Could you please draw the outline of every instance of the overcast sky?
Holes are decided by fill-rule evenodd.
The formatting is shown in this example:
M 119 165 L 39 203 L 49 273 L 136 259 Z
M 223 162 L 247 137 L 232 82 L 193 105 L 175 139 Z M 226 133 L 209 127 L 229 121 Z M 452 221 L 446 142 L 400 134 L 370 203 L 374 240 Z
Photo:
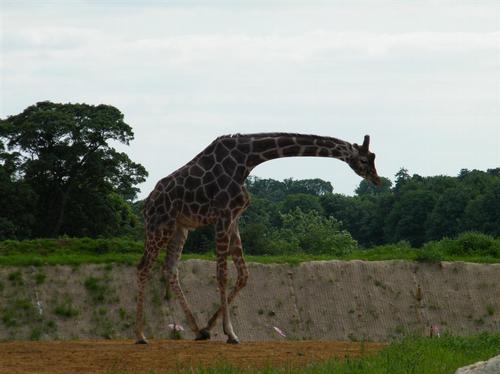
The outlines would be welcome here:
M 122 111 L 136 134 L 130 147 L 120 147 L 135 161 L 144 165 L 150 174 L 139 197 L 145 197 L 157 181 L 187 162 L 217 136 L 228 133 L 283 131 L 325 135 L 360 143 L 364 134 L 370 134 L 379 174 L 391 178 L 404 165 L 412 175 L 457 175 L 461 168 L 483 169 L 500 167 L 500 1 L 282 1 L 53 1 L 1 1 L 1 79 L 0 118 L 15 114 L 38 101 L 100 103 L 113 105 Z M 267 178 L 321 178 L 332 182 L 336 192 L 352 194 L 361 179 L 339 160 L 316 158 L 290 158 L 270 161 L 257 167 L 251 174 Z

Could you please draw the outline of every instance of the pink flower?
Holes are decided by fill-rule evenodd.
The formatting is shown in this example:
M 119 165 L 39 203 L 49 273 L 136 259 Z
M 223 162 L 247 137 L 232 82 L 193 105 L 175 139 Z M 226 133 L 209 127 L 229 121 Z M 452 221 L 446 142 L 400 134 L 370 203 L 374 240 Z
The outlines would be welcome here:
M 181 325 L 177 324 L 169 324 L 168 327 L 173 330 L 176 331 L 184 331 L 184 329 Z
M 434 336 L 440 337 L 440 329 L 438 325 L 432 325 L 432 331 Z
M 275 326 L 273 326 L 273 328 L 277 333 L 283 337 L 287 337 L 286 336 L 283 332 L 282 330 Z

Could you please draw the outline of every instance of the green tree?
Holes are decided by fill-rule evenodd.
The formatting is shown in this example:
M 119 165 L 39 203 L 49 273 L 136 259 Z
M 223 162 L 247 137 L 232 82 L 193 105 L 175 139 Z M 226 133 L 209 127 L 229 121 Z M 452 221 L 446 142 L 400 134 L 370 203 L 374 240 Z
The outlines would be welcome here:
M 274 254 L 281 253 L 292 253 L 303 252 L 313 254 L 320 254 L 343 255 L 350 253 L 353 249 L 357 248 L 357 243 L 347 231 L 342 230 L 339 222 L 331 217 L 328 218 L 320 215 L 315 211 L 311 211 L 306 213 L 302 212 L 300 208 L 296 208 L 293 212 L 282 214 L 282 227 L 272 233 L 271 239 L 269 245 L 269 252 Z
M 85 235 L 117 235 L 120 230 L 119 226 L 134 224 L 130 209 L 125 207 L 124 202 L 131 202 L 135 197 L 138 190 L 135 185 L 144 181 L 147 173 L 143 166 L 131 161 L 125 153 L 119 152 L 110 145 L 111 142 L 119 142 L 128 145 L 133 138 L 132 128 L 124 122 L 122 113 L 117 109 L 109 105 L 59 104 L 48 102 L 41 102 L 27 108 L 22 113 L 0 120 L 0 139 L 6 145 L 9 155 L 16 155 L 18 162 L 17 178 L 30 186 L 37 198 L 36 206 L 34 211 L 35 221 L 33 232 L 34 236 Z
M 489 172 L 485 172 L 477 170 L 468 171 L 464 174 L 459 177 L 462 185 L 466 186 L 472 190 L 476 195 L 484 193 L 488 188 L 498 180 L 498 178 L 495 174 L 495 169 L 490 169 Z
M 381 183 L 379 186 L 377 186 L 370 182 L 364 179 L 360 182 L 359 186 L 356 188 L 355 192 L 358 196 L 367 195 L 376 195 L 384 193 L 389 193 L 391 190 L 392 183 L 389 179 L 384 177 L 380 177 Z
M 487 174 L 495 177 L 500 177 L 500 167 L 496 167 L 498 168 L 487 169 Z
M 484 194 L 478 195 L 467 204 L 464 215 L 464 225 L 466 230 L 474 230 L 497 237 L 500 237 L 500 178 L 497 178 L 496 182 L 491 184 L 485 191 Z
M 266 254 L 269 247 L 270 234 L 280 225 L 280 214 L 278 208 L 278 204 L 272 202 L 266 199 L 252 196 L 252 203 L 240 219 L 240 232 L 245 252 L 249 254 Z
M 284 180 L 283 183 L 285 190 L 286 194 L 296 194 L 300 193 L 305 194 L 320 196 L 333 192 L 333 187 L 330 182 L 319 179 L 320 178 L 313 179 L 295 180 L 290 178 Z
M 435 197 L 430 192 L 423 189 L 405 189 L 400 194 L 399 198 L 395 202 L 393 207 L 387 217 L 384 229 L 386 238 L 392 242 L 396 242 L 404 240 L 409 241 L 412 245 L 419 246 L 425 242 L 426 238 L 426 225 L 427 217 L 434 207 L 435 201 Z
M 333 187 L 330 182 L 324 181 L 320 179 L 313 179 L 295 180 L 291 178 L 286 179 L 283 181 L 279 181 L 271 179 L 262 179 L 251 175 L 246 182 L 246 186 L 250 193 L 255 196 L 267 199 L 271 201 L 276 202 L 283 200 L 287 195 L 300 193 L 310 195 L 321 196 L 333 192 Z
M 384 244 L 388 242 L 384 229 L 385 227 L 385 220 L 393 208 L 395 198 L 393 193 L 386 193 L 373 196 L 359 197 L 363 202 L 362 206 L 365 213 L 362 218 L 360 226 L 359 233 L 355 237 L 363 246 L 368 247 Z
M 212 251 L 215 247 L 215 240 L 214 229 L 212 225 L 204 226 L 190 232 L 184 247 L 184 251 L 187 253 L 206 253 Z
M 17 171 L 19 167 L 19 154 L 14 153 L 10 154 L 6 152 L 2 142 L 0 140 L 0 240 L 5 239 L 24 239 L 30 237 L 31 233 L 31 229 L 35 218 L 33 212 L 36 201 L 36 196 L 29 185 L 19 179 Z
M 284 183 L 273 179 L 264 179 L 252 176 L 247 178 L 245 183 L 248 190 L 252 195 L 257 197 L 264 198 L 270 201 L 276 202 L 282 200 L 286 195 Z
M 437 200 L 435 205 L 426 222 L 426 232 L 425 241 L 442 239 L 444 237 L 454 237 L 464 230 L 463 219 L 464 212 L 468 202 L 471 198 L 470 192 L 461 186 L 459 187 L 453 187 L 442 192 Z
M 304 212 L 306 213 L 311 211 L 315 211 L 322 215 L 323 213 L 323 208 L 317 196 L 303 193 L 297 193 L 295 194 L 291 194 L 286 196 L 282 202 L 280 211 L 283 213 L 288 213 L 295 210 L 296 208 L 300 208 Z
M 397 192 L 401 189 L 403 185 L 405 185 L 409 180 L 410 182 L 411 177 L 408 172 L 408 169 L 401 167 L 397 173 L 395 175 L 395 182 L 394 191 Z
M 352 197 L 340 194 L 328 194 L 320 197 L 320 201 L 324 211 L 324 215 L 327 217 L 332 217 L 338 221 L 339 221 L 343 229 L 349 231 L 356 240 L 359 240 L 360 235 L 359 234 L 362 228 L 365 213 L 366 213 L 361 205 L 360 200 Z

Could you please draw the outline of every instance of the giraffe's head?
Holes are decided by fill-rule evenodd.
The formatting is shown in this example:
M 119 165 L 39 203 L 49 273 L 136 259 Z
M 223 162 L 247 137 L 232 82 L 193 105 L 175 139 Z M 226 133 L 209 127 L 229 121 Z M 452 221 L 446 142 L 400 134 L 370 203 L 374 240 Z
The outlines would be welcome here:
M 380 185 L 381 182 L 376 170 L 374 161 L 375 159 L 375 154 L 369 151 L 369 145 L 370 139 L 369 135 L 365 135 L 363 144 L 360 146 L 354 142 L 353 146 L 355 150 L 348 161 L 349 165 L 357 174 L 366 179 L 370 181 L 376 185 Z

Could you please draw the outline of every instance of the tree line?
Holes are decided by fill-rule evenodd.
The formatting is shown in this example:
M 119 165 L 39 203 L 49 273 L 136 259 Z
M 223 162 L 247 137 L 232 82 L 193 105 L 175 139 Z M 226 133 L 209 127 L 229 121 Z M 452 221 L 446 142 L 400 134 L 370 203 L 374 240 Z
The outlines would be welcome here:
M 500 237 L 500 168 L 483 171 L 462 169 L 456 177 L 446 176 L 423 177 L 416 174 L 411 175 L 402 167 L 395 177 L 394 186 L 386 177 L 379 188 L 366 181 L 361 181 L 353 196 L 333 193 L 333 190 L 319 190 L 315 188 L 320 180 L 285 181 L 281 182 L 270 179 L 250 178 L 247 185 L 253 197 L 253 204 L 242 219 L 241 232 L 247 245 L 266 238 L 274 238 L 273 231 L 281 229 L 290 215 L 294 216 L 308 214 L 308 222 L 336 222 L 340 232 L 348 232 L 360 246 L 367 248 L 380 245 L 405 241 L 418 248 L 426 242 L 437 240 L 446 237 L 452 238 L 463 232 L 476 231 L 496 237 Z M 254 246 L 254 250 L 271 246 L 261 242 Z M 310 187 L 297 192 L 300 187 L 308 186 L 308 182 Z
M 141 240 L 144 236 L 142 221 L 142 201 L 137 201 L 137 184 L 143 182 L 147 175 L 145 168 L 111 146 L 116 142 L 127 144 L 134 138 L 132 128 L 124 122 L 123 113 L 109 105 L 61 104 L 42 102 L 26 108 L 22 113 L 0 120 L 0 240 L 60 237 L 125 237 Z M 496 237 L 500 237 L 500 167 L 483 171 L 462 169 L 456 177 L 446 176 L 423 177 L 401 168 L 392 181 L 382 177 L 382 186 L 376 187 L 363 179 L 352 197 L 335 193 L 331 183 L 320 179 L 295 180 L 290 178 L 283 181 L 250 177 L 245 184 L 253 201 L 240 220 L 240 229 L 246 253 L 254 254 L 320 253 L 341 255 L 354 249 L 404 241 L 418 247 L 429 241 L 456 236 L 465 231 L 476 231 Z M 191 232 L 184 250 L 194 252 L 212 251 L 214 244 L 213 227 L 205 227 Z

